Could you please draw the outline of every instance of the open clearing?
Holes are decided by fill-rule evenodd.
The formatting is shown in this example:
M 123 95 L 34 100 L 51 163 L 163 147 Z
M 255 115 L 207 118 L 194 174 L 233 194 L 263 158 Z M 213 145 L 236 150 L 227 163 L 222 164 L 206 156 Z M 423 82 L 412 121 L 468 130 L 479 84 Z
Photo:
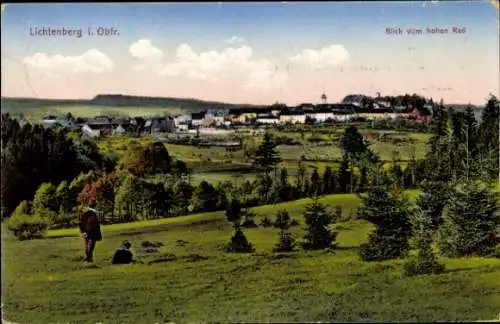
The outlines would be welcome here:
M 103 226 L 104 239 L 96 248 L 96 268 L 83 268 L 80 259 L 84 248 L 76 229 L 51 231 L 48 239 L 18 242 L 8 235 L 2 235 L 2 259 L 4 318 L 15 323 L 94 322 L 108 323 L 205 322 L 392 321 L 469 321 L 497 318 L 500 307 L 500 259 L 477 258 L 457 259 L 441 259 L 447 266 L 446 274 L 409 278 L 402 275 L 403 260 L 374 263 L 361 262 L 357 256 L 356 249 L 366 238 L 372 226 L 358 219 L 339 223 L 339 248 L 334 252 L 297 252 L 286 255 L 274 254 L 270 251 L 278 239 L 278 230 L 273 228 L 246 229 L 245 233 L 256 249 L 255 254 L 239 255 L 224 253 L 220 247 L 227 242 L 233 231 L 221 211 L 167 219 Z M 137 256 L 145 263 L 125 266 L 111 266 L 110 261 L 113 251 L 125 239 L 131 240 L 137 250 L 142 241 L 161 241 L 164 245 L 158 253 Z M 259 218 L 265 214 L 273 218 L 278 209 L 285 208 L 302 224 L 292 230 L 296 239 L 303 235 L 303 220 L 300 215 L 308 199 L 254 208 Z M 344 207 L 345 216 L 356 209 L 359 201 L 356 195 L 328 195 L 322 199 L 330 209 L 339 204 Z M 418 192 L 412 191 L 409 195 L 414 198 Z

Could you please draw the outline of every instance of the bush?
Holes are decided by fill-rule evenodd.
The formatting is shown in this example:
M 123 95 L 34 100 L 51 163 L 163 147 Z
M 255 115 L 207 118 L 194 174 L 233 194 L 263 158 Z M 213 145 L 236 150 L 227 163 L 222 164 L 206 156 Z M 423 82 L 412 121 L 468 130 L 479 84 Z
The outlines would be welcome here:
M 245 211 L 244 212 L 244 219 L 241 225 L 242 227 L 249 228 L 256 228 L 259 226 L 255 223 L 254 219 L 255 215 L 253 212 L 247 210 Z
M 283 230 L 281 232 L 280 230 L 280 235 L 279 240 L 275 247 L 274 246 L 273 252 L 291 252 L 295 251 L 295 240 L 291 234 L 292 233 Z
M 282 229 L 287 229 L 290 225 L 290 217 L 289 213 L 285 210 L 279 210 L 276 215 L 276 219 L 273 225 L 274 227 Z
M 295 219 L 291 219 L 290 222 L 289 226 L 292 227 L 294 227 L 300 225 L 299 221 Z
M 50 229 L 55 229 L 68 228 L 77 227 L 78 225 L 78 218 L 75 212 L 65 212 L 61 210 L 60 209 L 59 213 L 51 213 L 51 215 L 55 217 L 54 218 L 50 225 Z
M 240 228 L 236 228 L 234 235 L 232 236 L 230 241 L 227 247 L 227 252 L 240 253 L 250 253 L 255 251 L 251 243 L 249 243 L 246 237 L 243 232 Z
M 487 257 L 494 258 L 500 258 L 500 245 L 499 245 L 488 255 L 487 256 Z
M 313 143 L 318 143 L 324 141 L 323 137 L 322 137 L 318 135 L 314 135 L 310 136 L 307 140 L 308 142 Z
M 445 269 L 444 265 L 433 259 L 425 259 L 418 257 L 412 257 L 404 266 L 404 271 L 405 275 L 410 276 L 422 275 L 427 274 L 437 274 L 444 273 Z
M 242 227 L 249 228 L 257 228 L 258 226 L 252 218 L 245 218 L 241 225 Z
M 46 219 L 38 215 L 29 215 L 22 213 L 14 213 L 11 217 L 7 222 L 8 228 L 19 240 L 26 240 L 42 238 L 45 236 L 48 227 L 48 223 Z
M 260 223 L 260 226 L 264 227 L 266 227 L 264 228 L 273 226 L 273 224 L 269 217 L 266 214 L 262 219 Z
M 405 237 L 403 235 L 399 238 L 395 236 L 385 236 L 381 234 L 376 233 L 372 233 L 369 237 L 369 242 L 365 243 L 360 246 L 359 255 L 363 261 L 382 261 L 386 260 L 399 258 L 407 256 L 407 248 L 408 244 Z M 401 246 L 405 247 L 402 250 Z

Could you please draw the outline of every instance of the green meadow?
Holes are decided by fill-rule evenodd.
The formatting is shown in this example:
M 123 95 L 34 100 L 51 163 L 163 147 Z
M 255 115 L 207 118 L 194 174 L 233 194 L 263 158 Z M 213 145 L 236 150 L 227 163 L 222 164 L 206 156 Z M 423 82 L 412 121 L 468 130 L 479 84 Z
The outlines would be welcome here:
M 244 156 L 244 149 L 229 153 L 225 148 L 219 147 L 206 148 L 188 145 L 166 144 L 169 153 L 175 157 L 186 162 L 193 172 L 191 180 L 195 183 L 205 180 L 214 183 L 231 179 L 235 177 L 247 179 L 255 179 L 255 173 L 251 167 L 252 161 Z M 303 143 L 303 145 L 280 145 L 276 148 L 282 159 L 281 167 L 286 167 L 290 177 L 295 177 L 298 169 L 298 162 L 302 156 L 306 158 L 304 165 L 309 172 L 315 169 L 322 173 L 327 166 L 337 169 L 342 156 L 342 150 L 337 141 L 328 140 L 329 136 L 324 136 L 325 140 L 322 144 Z M 397 143 L 384 142 L 377 139 L 372 140 L 371 149 L 380 156 L 382 160 L 386 162 L 385 166 L 389 167 L 395 157 L 400 160 L 403 168 L 414 153 L 417 159 L 425 157 L 426 143 L 430 135 L 417 133 L 402 133 L 402 137 L 412 140 L 411 142 Z M 130 143 L 134 142 L 144 144 L 154 141 L 155 137 L 142 137 L 138 138 L 119 136 L 110 136 L 98 140 L 98 146 L 103 153 L 111 153 L 120 158 L 125 154 Z M 298 138 L 296 133 L 274 131 L 273 135 L 277 137 L 289 137 Z M 329 130 L 333 134 L 342 132 L 334 126 Z M 392 133 L 379 131 L 368 131 L 375 134 Z M 252 136 L 252 140 L 259 141 L 261 136 Z M 313 136 L 313 132 L 305 132 L 306 137 Z M 243 136 L 244 143 L 251 136 Z M 232 139 L 231 134 L 225 139 Z
M 342 194 L 323 197 L 322 201 L 332 208 L 336 205 L 343 206 L 343 221 L 337 224 L 339 247 L 331 252 L 323 251 L 277 254 L 270 252 L 278 239 L 278 229 L 260 227 L 244 230 L 256 250 L 254 254 L 241 255 L 227 253 L 221 250 L 233 232 L 222 212 L 199 214 L 173 218 L 103 226 L 104 240 L 96 246 L 96 268 L 84 268 L 81 261 L 83 245 L 76 229 L 53 230 L 44 240 L 18 241 L 7 234 L 2 235 L 3 315 L 5 319 L 18 323 L 142 323 L 245 322 L 366 321 L 389 322 L 471 321 L 497 318 L 500 305 L 500 259 L 476 258 L 453 259 L 441 258 L 448 268 L 444 274 L 413 277 L 405 277 L 402 272 L 404 260 L 368 263 L 360 261 L 356 250 L 367 238 L 372 225 L 349 217 L 360 204 L 357 195 Z M 298 240 L 304 235 L 302 212 L 308 199 L 254 208 L 257 224 L 264 214 L 274 219 L 277 209 L 287 209 L 300 224 L 291 231 Z M 131 241 L 139 264 L 121 266 L 109 264 L 114 250 L 124 239 Z M 164 246 L 156 253 L 142 254 L 139 250 L 140 243 L 145 240 L 162 242 Z M 419 192 L 410 190 L 409 195 L 413 200 Z

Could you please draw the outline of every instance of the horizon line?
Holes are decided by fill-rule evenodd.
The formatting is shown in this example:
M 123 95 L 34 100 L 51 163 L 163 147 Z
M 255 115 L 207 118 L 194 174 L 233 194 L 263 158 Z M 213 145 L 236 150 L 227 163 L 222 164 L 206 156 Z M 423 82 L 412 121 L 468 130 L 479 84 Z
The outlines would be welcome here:
M 234 105 L 265 106 L 268 106 L 276 104 L 284 104 L 288 106 L 287 102 L 276 100 L 275 102 L 266 104 L 244 103 L 236 103 L 224 101 L 200 99 L 201 98 L 185 97 L 159 96 L 150 96 L 134 95 L 122 93 L 101 93 L 89 98 L 53 98 L 27 97 L 5 96 L 0 97 L 2 99 L 12 99 L 50 101 L 91 101 L 100 96 L 124 96 L 138 98 L 147 98 L 188 100 L 205 102 L 210 103 L 216 103 Z M 432 99 L 436 104 L 443 98 L 437 99 L 430 97 L 415 93 L 412 94 L 408 93 L 402 93 L 395 95 L 381 95 L 381 97 L 393 97 L 409 95 L 410 96 L 416 95 L 426 99 Z M 467 103 L 443 103 L 446 105 L 467 105 L 478 106 L 482 104 L 474 104 L 470 101 Z M 362 95 L 376 99 L 377 97 L 360 93 L 350 93 L 343 96 L 354 95 Z M 315 104 L 312 102 L 303 102 L 296 105 L 305 104 Z M 484 102 L 487 102 L 488 98 L 484 98 Z M 341 101 L 337 102 L 329 102 L 332 103 L 341 103 Z M 320 99 L 317 100 L 319 103 Z

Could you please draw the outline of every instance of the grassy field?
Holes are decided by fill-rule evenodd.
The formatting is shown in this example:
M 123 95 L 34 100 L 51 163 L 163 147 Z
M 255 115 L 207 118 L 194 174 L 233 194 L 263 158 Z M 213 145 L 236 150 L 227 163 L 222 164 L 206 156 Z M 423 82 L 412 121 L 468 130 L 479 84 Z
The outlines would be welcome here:
M 256 252 L 250 255 L 237 255 L 221 252 L 221 246 L 227 242 L 232 232 L 222 213 L 218 212 L 167 219 L 103 226 L 104 240 L 98 244 L 96 251 L 96 268 L 83 268 L 80 257 L 84 249 L 75 229 L 52 231 L 47 239 L 20 242 L 7 235 L 2 235 L 3 315 L 7 320 L 19 323 L 91 323 L 220 322 L 388 321 L 446 321 L 491 319 L 498 316 L 500 305 L 500 260 L 481 258 L 455 259 L 442 259 L 448 268 L 445 274 L 409 278 L 402 275 L 402 260 L 373 263 L 361 262 L 357 256 L 356 249 L 366 239 L 371 227 L 367 222 L 356 220 L 344 221 L 337 226 L 339 246 L 335 252 L 296 252 L 288 255 L 274 254 L 270 251 L 278 239 L 278 230 L 271 228 L 246 229 L 246 235 L 255 246 Z M 110 261 L 113 251 L 125 239 L 130 240 L 136 249 L 144 240 L 163 242 L 163 246 L 158 253 L 137 256 L 143 263 L 124 266 L 111 266 Z M 278 209 L 285 208 L 302 224 L 293 230 L 295 238 L 303 236 L 303 221 L 301 214 L 307 199 L 283 204 L 257 207 L 255 211 L 259 216 L 268 215 L 273 217 Z M 358 206 L 360 200 L 354 195 L 333 195 L 322 198 L 329 207 L 342 204 L 346 215 Z M 410 195 L 414 198 L 418 192 L 412 191 Z
M 253 179 L 256 175 L 251 169 L 251 161 L 245 158 L 243 149 L 230 153 L 224 148 L 219 147 L 203 148 L 193 146 L 172 144 L 166 144 L 168 150 L 171 155 L 186 162 L 193 172 L 192 178 L 195 183 L 205 180 L 215 183 L 221 181 L 228 180 L 235 174 L 246 179 Z M 334 141 L 329 145 L 316 145 L 312 144 L 298 145 L 279 145 L 277 149 L 283 161 L 281 166 L 287 168 L 289 176 L 295 177 L 298 167 L 298 162 L 301 156 L 313 161 L 303 163 L 310 172 L 316 168 L 322 173 L 327 165 L 337 170 L 339 165 L 336 161 L 342 159 L 342 150 Z M 384 161 L 392 161 L 395 151 L 398 158 L 405 161 L 411 157 L 412 150 L 417 158 L 424 158 L 426 150 L 426 144 L 429 134 L 407 133 L 402 135 L 413 140 L 413 142 L 400 145 L 373 140 L 371 147 Z M 102 152 L 113 153 L 120 159 L 126 152 L 129 143 L 133 141 L 144 144 L 152 142 L 155 137 L 144 137 L 136 138 L 115 136 L 99 139 L 98 144 Z M 296 133 L 286 132 L 274 132 L 274 136 L 283 136 L 296 137 L 301 135 Z M 339 132 L 337 128 L 332 128 L 331 133 Z M 373 133 L 384 133 L 379 131 L 369 131 Z M 306 138 L 313 133 L 307 132 Z M 259 136 L 253 136 L 259 142 Z M 406 162 L 401 162 L 404 167 Z

